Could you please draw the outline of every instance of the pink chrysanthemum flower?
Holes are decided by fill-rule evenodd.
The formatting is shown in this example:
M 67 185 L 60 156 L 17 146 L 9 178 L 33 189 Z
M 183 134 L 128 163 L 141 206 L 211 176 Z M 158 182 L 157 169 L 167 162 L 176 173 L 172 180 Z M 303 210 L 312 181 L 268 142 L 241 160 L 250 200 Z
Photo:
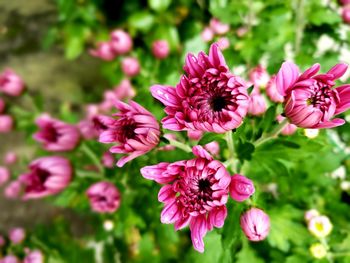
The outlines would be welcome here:
M 342 125 L 346 122 L 342 119 L 337 118 L 332 119 L 334 116 L 343 112 L 350 108 L 350 85 L 348 84 L 333 88 L 335 84 L 335 80 L 339 79 L 346 71 L 348 66 L 342 63 L 336 65 L 325 74 L 316 75 L 320 68 L 320 64 L 315 64 L 300 75 L 298 67 L 294 64 L 290 62 L 284 62 L 277 75 L 276 81 L 278 90 L 281 95 L 285 96 L 285 104 L 284 106 L 285 114 L 291 123 L 303 128 L 331 128 Z
M 106 125 L 107 129 L 100 134 L 99 139 L 100 143 L 117 143 L 117 145 L 110 148 L 111 153 L 129 154 L 127 156 L 121 157 L 117 163 L 117 167 L 121 167 L 126 163 L 141 155 L 142 155 L 148 152 L 158 145 L 160 134 L 160 128 L 158 122 L 152 114 L 137 103 L 131 100 L 128 104 L 116 100 L 115 105 L 119 112 L 113 115 L 117 118 L 105 116 L 101 116 L 100 120 Z
M 252 82 L 255 87 L 260 88 L 265 88 L 270 79 L 270 77 L 266 69 L 266 68 L 261 65 L 259 65 L 255 67 L 249 72 L 249 78 L 250 82 Z
M 42 157 L 37 159 L 30 163 L 29 168 L 30 172 L 21 175 L 19 179 L 24 186 L 24 194 L 23 198 L 26 199 L 42 198 L 43 197 L 56 194 L 62 191 L 67 187 L 71 180 L 73 171 L 70 162 L 66 158 L 58 156 L 52 156 L 48 157 Z
M 267 96 L 271 99 L 271 101 L 278 103 L 282 103 L 284 101 L 284 97 L 278 92 L 276 84 L 276 77 L 277 76 L 273 75 L 267 84 L 266 88 L 266 92 Z
M 247 112 L 249 101 L 244 81 L 230 72 L 226 64 L 223 56 L 217 45 L 218 44 L 212 44 L 208 55 L 201 51 L 197 58 L 192 54 L 187 55 L 186 62 L 184 69 L 186 74 L 182 76 L 180 83 L 175 88 L 168 86 L 155 85 L 151 87 L 152 95 L 166 106 L 165 112 L 169 115 L 162 120 L 164 128 L 176 131 L 189 130 L 209 131 L 210 132 L 223 133 L 238 127 L 241 123 Z
M 44 149 L 48 151 L 58 152 L 59 151 L 66 151 L 73 150 L 77 145 L 79 143 L 80 135 L 78 128 L 73 125 L 52 118 L 46 114 L 45 114 L 36 119 L 36 123 L 40 130 L 33 135 L 34 139 L 42 144 Z
M 90 186 L 86 193 L 90 201 L 90 204 L 93 211 L 100 213 L 112 213 L 116 211 L 119 207 L 120 205 L 120 194 L 118 190 L 112 183 L 104 181 L 101 181 Z
M 240 220 L 240 224 L 243 231 L 246 236 L 250 241 L 254 241 L 256 242 L 264 240 L 268 235 L 270 230 L 270 220 L 268 215 L 262 210 L 258 208 L 253 207 L 241 215 Z
M 159 163 L 158 165 L 148 166 L 141 169 L 141 174 L 147 179 L 153 180 L 164 185 L 159 192 L 157 199 L 165 204 L 161 214 L 161 222 L 167 224 L 174 223 L 176 231 L 190 224 L 191 237 L 194 248 L 200 252 L 204 252 L 204 244 L 203 239 L 207 231 L 210 231 L 214 227 L 222 228 L 227 214 L 226 206 L 231 178 L 224 166 L 218 161 L 213 159 L 211 155 L 200 146 L 194 146 L 193 151 L 197 158 L 190 160 L 185 160 L 172 163 Z

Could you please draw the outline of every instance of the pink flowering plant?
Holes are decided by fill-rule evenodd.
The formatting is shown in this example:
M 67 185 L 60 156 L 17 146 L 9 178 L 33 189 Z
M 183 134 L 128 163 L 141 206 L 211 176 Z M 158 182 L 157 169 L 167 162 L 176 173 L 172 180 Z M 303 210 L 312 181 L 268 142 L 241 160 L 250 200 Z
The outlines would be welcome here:
M 0 64 L 0 263 L 17 262 L 31 263 L 58 262 L 227 262 L 250 263 L 273 262 L 348 262 L 350 258 L 349 206 L 350 202 L 349 154 L 350 136 L 350 85 L 348 63 L 349 1 L 153 1 L 79 1 L 74 4 L 67 0 L 54 2 L 57 20 L 44 21 L 46 34 L 36 34 L 37 24 L 27 23 L 21 11 L 7 14 L 6 24 L 0 30 L 5 40 L 0 50 L 7 49 Z M 0 3 L 0 10 L 13 10 L 5 4 Z M 33 48 L 21 47 L 34 42 Z

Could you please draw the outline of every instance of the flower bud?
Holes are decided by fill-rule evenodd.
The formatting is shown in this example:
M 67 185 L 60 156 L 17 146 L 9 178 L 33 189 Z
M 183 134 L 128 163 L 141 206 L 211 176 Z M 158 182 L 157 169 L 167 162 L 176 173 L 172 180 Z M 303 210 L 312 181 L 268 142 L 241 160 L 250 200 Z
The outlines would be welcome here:
M 0 186 L 7 182 L 10 177 L 10 170 L 9 172 L 8 168 L 1 166 L 0 167 Z
M 20 262 L 16 256 L 12 255 L 6 255 L 5 257 L 1 259 L 1 263 L 18 263 Z
M 10 69 L 6 69 L 1 75 L 0 73 L 0 92 L 2 92 L 10 96 L 17 96 L 21 95 L 25 87 L 25 86 L 22 80 L 14 71 Z
M 231 197 L 236 201 L 241 202 L 247 199 L 252 195 L 254 194 L 255 190 L 254 186 L 252 181 L 246 177 L 238 174 L 235 174 L 235 175 L 231 177 L 231 181 L 229 190 L 230 192 Z
M 89 51 L 90 55 L 94 56 L 106 61 L 113 61 L 111 60 L 115 59 L 116 55 L 115 51 L 114 51 L 110 42 L 101 42 L 97 44 L 97 48 L 96 49 L 92 49 Z
M 165 40 L 156 40 L 158 41 L 154 41 L 152 45 L 152 52 L 155 57 L 159 59 L 163 59 L 167 57 L 168 57 L 170 50 L 168 42 Z
M 14 199 L 18 198 L 19 195 L 22 189 L 22 183 L 19 181 L 11 181 L 6 187 L 4 191 L 4 194 L 6 198 L 10 199 Z
M 225 34 L 230 30 L 230 26 L 228 24 L 222 23 L 219 19 L 215 18 L 212 18 L 210 21 L 210 27 L 216 34 L 221 35 Z
M 126 32 L 120 29 L 118 29 L 111 32 L 111 45 L 114 51 L 119 55 L 128 53 L 132 49 L 133 45 L 132 39 L 130 35 Z
M 133 77 L 139 74 L 140 70 L 140 65 L 138 59 L 133 57 L 127 57 L 122 60 L 121 68 L 124 74 L 129 77 Z
M 201 36 L 204 42 L 208 42 L 212 41 L 214 37 L 214 33 L 211 28 L 208 27 L 204 28 L 204 29 L 201 34 Z
M 24 259 L 23 262 L 24 263 L 44 263 L 44 257 L 41 251 L 39 250 L 34 250 L 30 251 L 30 250 L 26 252 L 27 254 Z
M 229 39 L 226 37 L 220 37 L 222 38 L 218 39 L 217 43 L 219 47 L 221 50 L 225 50 L 225 49 L 229 48 L 230 44 Z
M 14 244 L 19 244 L 23 242 L 25 238 L 26 234 L 24 229 L 23 228 L 17 227 L 18 228 L 14 228 L 9 231 L 9 237 L 10 241 Z
M 7 152 L 5 155 L 4 159 L 4 163 L 8 165 L 10 165 L 16 163 L 17 159 L 17 154 L 14 152 Z
M 5 133 L 10 132 L 13 128 L 14 122 L 12 116 L 8 115 L 0 115 L 0 133 Z
M 310 252 L 314 258 L 321 259 L 325 257 L 326 257 L 327 253 L 327 249 L 320 243 L 316 243 L 312 245 L 311 244 L 310 251 Z
M 252 115 L 253 116 L 259 116 L 263 115 L 266 111 L 267 107 L 266 101 L 264 97 L 264 96 L 259 93 L 254 93 L 250 95 L 250 100 L 248 110 L 248 114 Z
M 251 241 L 259 241 L 264 240 L 267 236 L 269 232 L 270 228 L 270 220 L 268 216 L 263 210 L 256 208 L 251 208 L 251 209 L 242 214 L 240 220 L 240 224 L 243 231 L 247 238 Z

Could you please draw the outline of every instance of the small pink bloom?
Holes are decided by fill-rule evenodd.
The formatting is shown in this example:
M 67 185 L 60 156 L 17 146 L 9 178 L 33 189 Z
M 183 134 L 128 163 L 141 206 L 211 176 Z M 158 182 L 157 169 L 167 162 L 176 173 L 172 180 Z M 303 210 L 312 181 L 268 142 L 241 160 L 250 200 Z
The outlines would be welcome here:
M 316 64 L 309 68 L 304 73 L 300 74 L 297 66 L 290 62 L 284 62 L 277 75 L 276 82 L 279 93 L 285 97 L 285 103 L 284 108 L 285 114 L 291 123 L 303 128 L 312 128 L 316 129 L 325 128 L 331 128 L 342 125 L 346 122 L 342 119 L 337 118 L 333 119 L 334 116 L 343 112 L 350 108 L 350 85 L 346 84 L 335 88 L 335 80 L 339 79 L 346 71 L 348 67 L 346 64 L 342 63 L 336 65 L 325 74 L 316 75 L 321 65 Z
M 118 100 L 121 100 L 133 98 L 136 94 L 136 92 L 133 87 L 129 79 L 123 79 L 120 83 L 119 85 L 114 88 L 114 91 Z
M 229 48 L 230 44 L 229 39 L 226 37 L 222 37 L 218 39 L 217 43 L 219 47 L 221 50 L 225 50 L 225 49 Z
M 306 211 L 304 215 L 304 218 L 306 222 L 308 222 L 313 218 L 319 216 L 320 216 L 320 214 L 318 210 L 314 209 L 309 209 L 311 210 Z
M 164 59 L 168 57 L 170 51 L 170 47 L 169 46 L 168 41 L 164 40 L 156 40 L 158 41 L 154 41 L 152 45 L 152 52 L 155 57 L 159 59 Z
M 281 134 L 283 135 L 287 135 L 285 136 L 291 135 L 295 133 L 297 129 L 297 126 L 293 124 L 288 124 L 282 129 Z M 278 115 L 277 117 L 277 121 L 280 123 L 281 122 L 286 118 L 281 115 Z
M 25 86 L 22 80 L 14 71 L 10 69 L 6 69 L 1 75 L 0 73 L 0 92 L 2 92 L 10 96 L 17 96 L 21 95 L 25 87 Z
M 109 152 L 104 152 L 102 158 L 102 163 L 105 167 L 109 168 L 113 168 L 115 161 L 115 159 L 113 155 Z
M 102 143 L 116 143 L 118 144 L 110 148 L 110 152 L 128 155 L 120 158 L 117 164 L 118 167 L 122 167 L 126 163 L 148 152 L 157 146 L 159 142 L 160 132 L 160 128 L 158 122 L 152 114 L 137 103 L 131 100 L 128 104 L 116 100 L 115 105 L 119 112 L 113 115 L 116 118 L 104 116 L 100 118 L 107 127 L 107 129 L 100 134 L 99 141 Z
M 209 56 L 202 52 L 199 53 L 198 58 L 191 54 L 187 55 L 186 62 L 184 69 L 186 74 L 182 76 L 179 84 L 174 88 L 169 86 L 155 85 L 151 87 L 152 95 L 166 106 L 165 111 L 168 116 L 162 120 L 163 127 L 167 129 L 176 131 L 189 130 L 196 131 L 194 130 L 222 133 L 240 126 L 247 112 L 249 101 L 245 84 L 242 79 L 232 74 L 229 70 L 225 62 L 224 58 L 217 45 L 213 44 L 210 49 Z
M 16 256 L 12 255 L 6 255 L 5 257 L 0 259 L 0 263 L 18 263 L 20 262 Z
M 261 94 L 257 92 L 253 92 L 250 97 L 250 101 L 248 110 L 248 114 L 255 116 L 260 116 L 264 114 L 266 112 L 267 108 L 267 104 L 264 96 Z
M 5 106 L 5 102 L 1 97 L 0 100 L 0 114 L 4 112 L 6 105 Z
M 4 163 L 8 165 L 9 165 L 13 164 L 17 162 L 17 154 L 14 152 L 7 152 L 5 155 L 4 159 Z
M 255 190 L 254 185 L 252 181 L 246 177 L 238 174 L 235 174 L 235 175 L 231 177 L 230 190 L 230 194 L 232 198 L 236 201 L 241 202 L 247 199 L 252 195 L 254 194 Z
M 17 181 L 13 181 L 8 184 L 5 189 L 4 192 L 5 197 L 9 199 L 14 199 L 18 198 L 18 197 L 22 190 L 22 183 L 20 181 L 16 180 Z
M 0 115 L 0 133 L 7 133 L 13 130 L 14 122 L 12 116 L 8 115 Z
M 347 5 L 343 7 L 342 14 L 342 18 L 344 23 L 349 24 L 350 24 L 350 5 Z
M 71 180 L 73 171 L 70 162 L 66 158 L 58 156 L 52 156 L 48 157 L 42 157 L 35 160 L 31 162 L 29 166 L 30 172 L 20 175 L 19 180 L 24 184 L 24 199 L 33 199 L 40 198 L 56 194 L 62 191 L 67 187 Z
M 241 227 L 243 231 L 247 238 L 251 241 L 260 241 L 264 240 L 267 236 L 269 232 L 270 228 L 270 220 L 268 216 L 263 210 L 256 208 L 252 208 L 247 211 L 241 215 L 240 222 Z
M 203 135 L 203 131 L 195 130 L 187 130 L 187 136 L 192 140 L 199 140 L 201 139 Z
M 130 35 L 126 32 L 120 29 L 118 29 L 111 32 L 111 44 L 113 48 L 114 51 L 119 55 L 128 53 L 132 49 L 133 45 L 132 39 Z
M 201 36 L 203 40 L 203 41 L 208 42 L 212 41 L 214 37 L 214 33 L 212 29 L 208 27 L 205 27 L 201 34 Z
M 1 235 L 0 236 L 0 248 L 4 246 L 6 243 L 6 242 L 5 238 Z
M 111 61 L 115 59 L 117 54 L 116 53 L 113 48 L 111 42 L 101 42 L 97 44 L 97 48 L 96 49 L 92 49 L 89 51 L 90 55 L 94 56 L 106 61 Z
M 174 223 L 176 231 L 190 225 L 192 243 L 195 249 L 200 252 L 204 252 L 204 244 L 203 239 L 207 232 L 213 229 L 213 227 L 221 228 L 227 215 L 226 204 L 228 197 L 229 186 L 231 178 L 223 164 L 218 161 L 213 159 L 211 155 L 200 146 L 195 146 L 192 151 L 197 158 L 189 160 L 178 161 L 174 163 L 160 163 L 156 165 L 143 167 L 140 172 L 144 178 L 152 180 L 164 185 L 160 190 L 157 199 L 165 205 L 161 213 L 161 222 L 165 224 L 170 224 Z
M 19 244 L 23 242 L 25 238 L 26 234 L 24 229 L 23 228 L 17 227 L 18 228 L 14 228 L 9 231 L 9 237 L 10 241 L 14 244 Z
M 134 57 L 125 57 L 122 61 L 121 67 L 124 74 L 129 77 L 133 77 L 139 74 L 140 70 L 140 65 L 138 59 Z
M 218 155 L 220 151 L 220 147 L 218 142 L 214 141 L 209 143 L 205 145 L 204 146 L 205 150 L 207 150 L 211 155 L 216 156 Z
M 33 250 L 28 252 L 23 261 L 23 263 L 44 263 L 44 257 L 41 251 L 39 250 Z
M 267 96 L 271 99 L 271 101 L 278 103 L 282 103 L 284 101 L 284 97 L 278 92 L 276 84 L 276 77 L 277 76 L 273 75 L 267 84 L 266 88 L 266 92 Z
M 1 166 L 0 167 L 0 186 L 1 186 L 9 180 L 10 176 L 10 172 L 8 168 Z
M 270 77 L 268 73 L 264 67 L 260 65 L 258 65 L 249 72 L 249 79 L 256 87 L 265 88 L 270 79 Z
M 246 35 L 248 31 L 248 28 L 244 26 L 240 27 L 236 30 L 236 32 L 237 36 L 241 38 L 242 37 Z
M 103 181 L 101 181 L 90 186 L 86 193 L 90 201 L 90 204 L 93 211 L 100 213 L 112 213 L 116 211 L 119 207 L 120 205 L 120 194 L 117 188 L 111 183 Z
M 36 123 L 40 130 L 33 135 L 33 137 L 36 141 L 40 142 L 45 150 L 50 151 L 56 152 L 73 150 L 77 145 L 79 143 L 80 135 L 78 128 L 73 125 L 54 119 L 47 115 L 43 115 L 36 119 Z
M 216 34 L 221 35 L 225 34 L 230 30 L 230 26 L 227 24 L 222 23 L 219 19 L 215 18 L 212 18 L 210 21 L 210 27 Z

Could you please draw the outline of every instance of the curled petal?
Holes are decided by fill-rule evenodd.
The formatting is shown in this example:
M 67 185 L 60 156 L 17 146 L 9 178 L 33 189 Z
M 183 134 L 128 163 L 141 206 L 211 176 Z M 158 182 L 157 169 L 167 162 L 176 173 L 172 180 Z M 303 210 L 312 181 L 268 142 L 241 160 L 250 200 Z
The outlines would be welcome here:
M 337 79 L 344 75 L 347 70 L 348 66 L 348 65 L 344 63 L 340 63 L 336 65 L 330 69 L 327 73 L 328 74 L 332 74 L 333 76 L 333 80 Z
M 192 218 L 190 223 L 191 237 L 192 243 L 193 245 L 196 250 L 202 253 L 204 252 L 204 244 L 203 239 L 206 234 L 207 230 L 207 221 L 204 215 L 200 215 L 196 217 L 194 217 Z
M 290 87 L 292 87 L 295 82 L 297 81 L 299 74 L 299 70 L 297 66 L 293 63 L 289 62 L 284 62 L 281 67 L 281 68 L 278 73 L 276 79 L 276 84 L 278 92 L 283 96 L 286 96 L 286 93 Z

